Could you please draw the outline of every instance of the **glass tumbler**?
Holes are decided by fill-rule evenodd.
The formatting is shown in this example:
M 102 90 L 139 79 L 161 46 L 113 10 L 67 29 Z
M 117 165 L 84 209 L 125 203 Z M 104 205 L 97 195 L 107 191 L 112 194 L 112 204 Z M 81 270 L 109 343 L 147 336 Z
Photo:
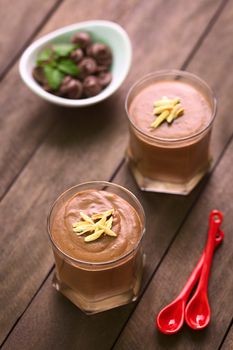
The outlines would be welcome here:
M 55 272 L 53 280 L 53 286 L 87 314 L 92 314 L 119 306 L 128 303 L 137 299 L 141 283 L 144 260 L 143 246 L 142 243 L 145 230 L 145 217 L 143 209 L 139 201 L 130 191 L 123 187 L 115 184 L 102 181 L 91 181 L 93 182 L 83 183 L 73 187 L 64 192 L 55 202 L 52 207 L 48 219 L 48 231 L 55 259 Z M 141 225 L 140 237 L 135 245 L 127 254 L 114 258 L 109 261 L 99 262 L 82 261 L 68 255 L 58 247 L 52 231 L 54 219 L 55 215 L 66 202 L 68 200 L 77 193 L 88 189 L 103 190 L 117 195 L 122 198 L 132 206 L 138 215 Z
M 193 189 L 210 168 L 211 161 L 210 148 L 210 140 L 213 123 L 216 113 L 216 100 L 210 88 L 205 82 L 195 75 L 184 71 L 170 70 L 166 70 L 149 74 L 134 84 L 128 93 L 125 105 L 129 123 L 130 139 L 127 151 L 127 157 L 130 167 L 138 185 L 141 190 L 157 192 L 180 194 L 187 195 Z M 167 81 L 176 81 L 183 82 L 190 85 L 195 89 L 199 91 L 209 104 L 211 113 L 208 124 L 196 132 L 184 137 L 177 137 L 171 138 L 161 137 L 157 137 L 150 133 L 146 132 L 136 124 L 130 108 L 135 99 L 142 90 L 153 84 Z M 168 127 L 172 128 L 172 125 Z

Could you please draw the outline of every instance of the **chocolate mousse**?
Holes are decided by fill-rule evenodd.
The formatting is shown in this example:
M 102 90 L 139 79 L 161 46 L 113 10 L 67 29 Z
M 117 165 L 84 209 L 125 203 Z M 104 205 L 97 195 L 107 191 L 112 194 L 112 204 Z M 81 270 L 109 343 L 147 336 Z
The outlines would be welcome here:
M 139 215 L 133 206 L 117 194 L 92 188 L 72 194 L 54 210 L 53 217 L 50 221 L 50 234 L 54 249 L 56 268 L 55 287 L 87 313 L 91 313 L 117 306 L 136 298 L 139 288 L 142 271 L 142 256 L 141 251 L 138 247 L 143 233 L 143 224 Z
M 130 164 L 137 181 L 142 189 L 163 192 L 186 194 L 192 189 L 208 169 L 210 164 L 209 145 L 211 130 L 210 126 L 213 118 L 213 108 L 210 96 L 204 91 L 206 87 L 191 82 L 173 78 L 159 79 L 153 79 L 153 77 L 146 82 L 140 84 L 132 89 L 128 96 L 127 105 L 127 110 L 130 122 L 130 142 L 128 153 Z
M 93 263 L 108 262 L 123 256 L 132 250 L 140 240 L 142 229 L 140 220 L 136 211 L 131 205 L 122 198 L 115 194 L 104 191 L 94 190 L 95 189 L 79 192 L 66 201 L 56 214 L 54 218 L 51 233 L 56 246 L 64 253 L 70 257 L 81 261 Z M 112 231 L 116 232 L 116 237 L 105 235 L 94 241 L 86 243 L 82 235 L 78 236 L 73 230 L 73 224 L 81 220 L 80 212 L 84 213 L 90 217 L 94 214 L 102 213 L 113 209 L 113 218 Z

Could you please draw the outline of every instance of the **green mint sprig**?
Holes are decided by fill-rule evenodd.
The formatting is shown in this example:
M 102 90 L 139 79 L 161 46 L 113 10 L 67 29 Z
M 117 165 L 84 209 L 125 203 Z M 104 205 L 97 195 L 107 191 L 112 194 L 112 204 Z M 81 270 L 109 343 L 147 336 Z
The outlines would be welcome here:
M 69 75 L 76 76 L 79 74 L 79 70 L 76 64 L 70 59 L 62 59 L 57 62 L 57 69 L 58 69 L 62 72 Z
M 37 66 L 42 66 L 45 77 L 49 86 L 53 90 L 58 90 L 66 74 L 76 77 L 79 75 L 79 70 L 74 61 L 69 58 L 71 52 L 77 48 L 77 45 L 66 43 L 68 44 L 54 44 L 50 47 L 45 48 L 38 56 L 36 62 Z
M 65 57 L 69 56 L 70 53 L 77 48 L 77 45 L 72 44 L 68 43 L 63 43 L 65 44 L 54 44 L 53 46 L 53 50 L 57 57 Z
M 43 68 L 46 79 L 50 88 L 51 88 L 54 90 L 58 90 L 61 84 L 64 77 L 64 74 L 61 72 L 56 68 L 48 64 L 43 67 Z

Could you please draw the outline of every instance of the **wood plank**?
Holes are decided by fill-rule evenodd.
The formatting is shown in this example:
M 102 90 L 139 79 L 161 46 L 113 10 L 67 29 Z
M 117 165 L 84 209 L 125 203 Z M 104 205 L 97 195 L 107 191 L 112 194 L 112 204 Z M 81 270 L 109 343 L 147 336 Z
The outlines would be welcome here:
M 233 261 L 233 237 L 231 233 L 233 204 L 231 200 L 233 193 L 232 183 L 233 179 L 233 174 L 230 170 L 232 161 L 233 139 L 224 156 L 208 182 L 207 186 L 186 220 L 168 253 L 159 267 L 142 298 L 115 346 L 113 350 L 124 349 L 167 349 L 204 349 L 218 350 L 233 314 L 233 305 L 232 301 L 233 285 L 232 265 Z M 205 244 L 208 227 L 208 214 L 214 207 L 223 211 L 224 215 L 223 228 L 225 232 L 224 243 L 215 254 L 209 286 L 209 298 L 211 307 L 212 317 L 210 326 L 204 331 L 193 331 L 186 326 L 177 335 L 167 336 L 160 333 L 155 328 L 155 317 L 162 308 L 173 300 L 178 294 L 187 279 L 199 257 Z M 154 237 L 154 245 L 160 244 L 160 236 L 158 228 Z M 153 265 L 155 258 L 149 254 L 149 266 Z M 171 218 L 170 212 L 167 212 L 167 217 Z M 152 244 L 152 240 L 146 244 Z
M 188 344 L 193 343 L 193 348 L 212 349 L 218 348 L 222 338 L 232 316 L 232 308 L 227 307 L 228 302 L 232 306 L 231 298 L 232 294 L 232 279 L 228 282 L 228 278 L 222 274 L 227 264 L 226 271 L 229 271 L 233 261 L 232 252 L 228 249 L 227 253 L 222 253 L 226 260 L 222 256 L 222 271 L 218 270 L 214 273 L 216 280 L 212 282 L 212 300 L 221 300 L 224 314 L 222 316 L 219 306 L 215 309 L 215 313 L 223 322 L 220 328 L 215 324 L 205 332 L 199 334 L 196 339 L 192 332 L 185 328 L 184 334 L 169 338 L 155 333 L 153 326 L 153 320 L 156 313 L 176 296 L 182 285 L 195 263 L 204 243 L 203 240 L 194 241 L 193 238 L 186 233 L 186 240 L 184 239 L 185 231 L 193 233 L 198 226 L 198 221 L 194 220 L 195 216 L 192 214 L 189 225 L 194 225 L 182 230 L 174 247 L 168 255 L 152 282 L 152 287 L 149 288 L 151 299 L 146 294 L 116 345 L 116 349 L 140 348 L 141 342 L 136 343 L 139 337 L 133 338 L 138 331 L 140 338 L 144 340 L 145 336 L 150 339 L 151 344 L 144 343 L 144 347 L 148 349 L 153 348 L 156 343 L 156 349 L 163 349 L 167 346 L 182 349 L 189 349 Z M 233 11 L 232 4 L 228 4 L 212 31 L 206 39 L 188 69 L 196 73 L 204 72 L 200 75 L 208 81 L 215 90 L 218 96 L 219 102 L 219 111 L 213 135 L 213 149 L 216 160 L 223 139 L 230 127 L 232 134 L 232 120 L 224 117 L 232 107 L 232 103 L 228 98 L 228 92 L 233 88 L 230 76 L 225 80 L 228 74 L 225 68 L 228 64 L 228 59 L 233 54 L 227 50 L 228 43 L 221 38 L 227 38 L 232 30 L 231 18 Z M 217 196 L 213 198 L 209 195 L 208 199 L 204 196 L 199 216 L 204 212 L 204 206 L 208 210 L 215 205 L 215 200 L 217 206 L 222 208 L 226 213 L 230 211 L 231 204 L 230 202 L 231 194 L 227 192 L 231 185 L 231 180 L 227 174 L 230 164 L 231 151 L 228 151 L 228 158 L 226 167 L 223 160 L 221 164 L 223 169 L 214 186 L 210 185 L 211 190 L 207 190 L 207 193 L 216 192 Z M 188 248 L 188 257 L 190 254 L 190 262 L 188 265 L 183 254 L 185 244 L 190 244 L 189 247 L 194 247 L 192 253 Z M 215 76 L 212 69 L 220 60 L 222 63 L 222 67 Z M 216 293 L 221 293 L 216 296 L 214 290 L 218 285 L 227 287 L 220 292 L 218 288 Z M 230 232 L 229 223 L 229 216 L 225 225 L 226 231 Z M 224 52 L 222 59 L 213 52 Z M 232 244 L 227 238 L 229 243 L 225 243 L 224 248 Z M 172 286 L 169 284 L 172 277 Z M 142 319 L 146 316 L 147 322 Z M 176 280 L 171 276 L 177 276 Z M 167 291 L 161 294 L 161 290 Z M 211 344 L 208 343 L 209 339 L 211 339 Z M 221 83 L 223 78 L 224 84 Z M 189 243 L 189 238 L 192 238 Z M 219 183 L 222 182 L 223 186 Z
M 115 309 L 91 316 L 86 315 L 78 309 L 70 302 L 56 291 L 51 284 L 51 276 L 46 282 L 45 286 L 39 293 L 30 308 L 30 311 L 24 315 L 22 325 L 20 321 L 15 330 L 13 337 L 8 338 L 7 342 L 2 347 L 3 350 L 9 349 L 22 349 L 23 345 L 25 350 L 30 349 L 65 349 L 74 350 L 79 349 L 88 350 L 100 348 L 102 350 L 109 350 L 116 335 L 116 327 L 125 320 L 132 306 L 132 305 Z
M 25 0 L 13 4 L 7 0 L 1 0 L 0 5 L 1 20 L 0 43 L 1 50 L 0 63 L 0 79 L 4 73 L 5 74 L 7 70 L 15 60 L 25 46 L 45 20 L 46 20 L 60 2 L 60 0 L 53 0 L 48 2 L 44 2 L 42 7 L 41 1 L 37 0 L 33 1 Z
M 48 206 L 58 193 L 74 183 L 86 180 L 108 178 L 120 160 L 127 141 L 123 105 L 125 90 L 121 88 L 121 91 L 103 104 L 83 111 L 78 121 L 73 111 L 66 111 L 66 120 L 62 119 L 63 110 L 58 108 L 61 118 L 57 126 L 38 150 L 35 156 L 21 174 L 17 182 L 13 185 L 1 204 L 0 216 L 3 221 L 3 231 L 1 237 L 4 250 L 2 257 L 4 264 L 2 268 L 4 278 L 4 271 L 8 270 L 8 279 L 3 282 L 2 315 L 2 340 L 25 308 L 52 264 L 52 258 L 44 228 L 41 228 L 41 223 L 45 218 Z M 171 5 L 160 1 L 156 4 L 151 2 L 144 10 L 142 15 L 141 8 L 134 12 L 135 20 L 133 26 L 129 20 L 131 17 L 123 17 L 127 27 L 129 22 L 129 31 L 132 30 L 131 37 L 137 38 L 138 28 L 148 21 L 154 22 L 154 11 L 159 10 L 163 20 L 163 27 L 158 20 L 157 27 L 154 23 L 154 30 L 160 30 L 160 35 L 157 39 L 158 45 L 164 48 L 160 56 L 156 58 L 156 62 L 162 67 L 164 63 L 163 59 L 167 56 L 164 43 L 172 39 L 174 32 L 188 23 L 190 18 L 195 15 L 200 24 L 194 28 L 204 28 L 209 19 L 213 2 L 206 2 L 206 7 L 202 3 L 194 2 L 184 14 L 183 8 L 178 6 L 171 11 Z M 191 50 L 190 35 L 193 31 L 190 24 L 181 36 L 180 40 L 184 42 L 184 51 L 180 51 L 175 56 L 171 54 L 173 65 L 178 64 L 185 60 L 185 55 Z M 147 67 L 141 65 L 144 49 L 135 53 L 135 65 L 137 73 L 140 69 L 153 69 L 155 62 L 154 56 L 150 55 L 146 60 Z M 92 165 L 99 161 L 100 155 L 104 155 L 101 166 L 97 168 Z M 10 227 L 7 218 L 10 208 L 13 219 Z M 8 258 L 12 257 L 12 251 L 16 254 L 9 267 L 9 262 Z M 139 44 L 143 37 L 134 40 L 134 45 Z M 25 252 L 31 252 L 26 262 L 24 258 Z M 151 48 L 154 43 L 154 37 L 150 36 Z M 87 129 L 87 121 L 91 118 L 92 122 Z M 93 118 L 94 113 L 100 116 L 98 120 Z M 22 287 L 18 281 L 27 281 Z M 19 280 L 14 279 L 17 271 Z M 27 271 L 33 271 L 29 277 Z M 18 261 L 22 262 L 19 270 Z M 19 211 L 19 204 L 23 209 Z M 18 290 L 17 297 L 14 290 Z M 69 117 L 69 124 L 66 123 Z M 118 330 L 113 331 L 117 334 Z
M 93 316 L 86 316 L 72 304 L 52 289 L 50 277 L 46 282 L 42 289 L 10 336 L 3 349 L 9 349 L 13 346 L 16 350 L 27 345 L 30 337 L 30 344 L 34 349 L 49 348 L 56 345 L 56 349 L 62 349 L 66 348 L 77 349 L 94 349 L 99 347 L 104 350 L 110 349 L 114 341 L 127 319 L 133 311 L 135 304 L 130 305 Z M 191 204 L 201 188 L 199 187 L 190 197 L 157 195 L 146 193 L 141 199 L 148 218 L 147 232 L 145 249 L 148 258 L 143 281 L 144 288 L 145 287 L 155 267 L 172 239 L 175 231 L 178 230 L 184 216 L 187 212 Z M 125 166 L 114 181 L 132 190 L 139 198 L 140 192 L 136 187 Z M 170 220 L 165 220 L 168 213 Z M 154 239 L 156 234 L 157 239 L 156 244 Z M 35 321 L 33 315 L 37 315 Z M 39 323 L 41 326 L 37 329 Z M 72 338 L 72 347 L 70 342 Z M 157 214 L 155 217 L 154 210 Z
M 49 280 L 33 303 L 31 307 L 13 333 L 10 341 L 6 343 L 6 347 L 12 345 L 11 341 L 16 343 L 20 341 L 20 346 L 23 346 L 24 342 L 28 341 L 27 334 L 37 334 L 38 338 L 32 340 L 34 345 L 37 343 L 45 346 L 49 344 L 49 334 L 56 334 L 56 339 L 51 340 L 51 344 L 57 340 L 61 349 L 69 346 L 69 339 L 72 338 L 74 346 L 80 345 L 81 337 L 77 334 L 75 324 L 82 334 L 82 338 L 85 344 L 81 343 L 84 347 L 91 348 L 95 345 L 104 346 L 107 350 L 111 345 L 112 340 L 116 336 L 128 316 L 132 310 L 132 305 L 112 311 L 111 314 L 107 313 L 98 316 L 97 319 L 92 319 L 92 337 L 88 336 L 88 331 L 90 323 L 89 319 L 84 320 L 82 314 L 72 305 L 68 302 L 65 302 L 66 311 L 62 312 L 59 306 L 50 310 L 50 318 L 45 323 L 45 311 L 51 302 L 51 293 L 54 295 L 51 288 Z M 150 256 L 151 264 L 151 269 L 146 271 L 144 281 L 148 280 L 151 275 L 152 268 L 154 268 L 160 259 L 170 242 L 174 232 L 182 222 L 182 219 L 189 209 L 203 184 L 199 188 L 190 195 L 194 198 L 187 197 L 169 196 L 146 194 L 143 195 L 143 201 L 144 207 L 147 202 L 147 208 L 152 207 L 157 212 L 159 217 L 163 216 L 163 220 L 150 221 L 147 234 L 150 238 L 147 245 L 147 255 Z M 37 317 L 42 321 L 38 321 L 46 325 L 36 332 L 34 326 L 31 321 L 31 317 L 35 314 L 35 310 L 37 310 Z M 159 242 L 163 243 L 161 250 L 158 243 L 155 248 L 151 243 L 154 238 L 155 227 L 157 227 L 157 231 L 160 236 Z M 128 177 L 128 181 L 124 182 L 126 186 L 131 187 L 131 181 Z M 171 214 L 174 213 L 169 221 L 166 218 L 167 213 Z M 66 321 L 61 317 L 59 322 L 58 314 L 64 315 Z M 218 154 L 226 142 L 225 138 L 222 147 L 218 149 Z M 62 329 L 63 331 L 56 332 L 56 329 Z M 45 331 L 48 336 L 42 337 Z M 24 334 L 22 341 L 20 334 Z M 114 337 L 111 335 L 114 329 Z M 57 319 L 56 323 L 51 321 Z M 109 326 L 106 330 L 106 323 Z M 221 138 L 221 134 L 216 136 Z M 48 333 L 44 330 L 48 328 Z M 41 306 L 45 305 L 45 309 Z M 111 317 L 105 316 L 109 314 Z
M 0 199 L 3 197 L 27 162 L 33 155 L 36 149 L 44 139 L 51 128 L 66 114 L 71 114 L 77 118 L 77 109 L 70 110 L 54 106 L 41 100 L 25 87 L 20 78 L 18 72 L 18 68 L 16 64 L 10 73 L 2 83 L 0 101 L 1 110 L 0 123 L 0 137 L 3 142 L 4 146 L 0 148 L 0 171 L 1 175 L 0 182 Z M 73 23 L 81 21 L 99 18 L 117 21 L 124 26 L 124 22 L 127 22 L 132 9 L 132 14 L 140 10 L 135 2 L 129 1 L 122 3 L 120 0 L 118 4 L 104 0 L 98 0 L 93 3 L 91 12 L 88 3 L 84 0 L 79 1 L 79 11 L 74 11 L 78 3 L 74 0 L 70 0 L 62 4 L 57 12 L 53 15 L 51 20 L 43 27 L 38 36 L 41 36 L 60 27 Z M 80 118 L 84 118 L 87 112 L 82 109 L 79 112 Z M 215 4 L 206 10 L 210 10 L 210 15 L 216 8 Z M 17 91 L 17 95 L 12 100 L 12 91 Z M 94 111 L 90 108 L 89 113 Z M 104 15 L 102 9 L 105 8 Z M 139 22 L 135 21 L 135 25 Z M 8 164 L 7 168 L 4 164 Z M 9 158 L 11 161 L 9 165 Z
M 185 0 L 179 1 L 174 8 L 173 3 L 159 0 L 144 2 L 127 0 L 123 2 L 119 0 L 114 2 L 103 0 L 98 0 L 92 3 L 92 10 L 90 11 L 89 3 L 84 0 L 80 0 L 77 8 L 77 0 L 69 0 L 64 2 L 39 34 L 41 35 L 62 26 L 75 22 L 96 18 L 101 18 L 116 21 L 126 29 L 132 39 L 134 56 L 133 67 L 129 76 L 120 91 L 121 95 L 120 103 L 122 107 L 118 115 L 119 123 L 126 125 L 123 107 L 125 94 L 131 84 L 141 75 L 153 70 L 172 67 L 180 67 L 214 14 L 222 4 L 221 0 L 213 1 L 208 0 L 192 2 L 186 11 L 182 11 L 185 6 Z M 77 118 L 77 109 L 70 110 L 53 106 L 37 97 L 24 86 L 19 77 L 16 65 L 2 82 L 0 101 L 1 110 L 0 123 L 0 138 L 3 145 L 0 149 L 0 199 L 4 196 L 16 178 L 33 155 L 38 146 L 44 139 L 51 127 L 66 116 L 70 115 L 79 120 L 86 117 L 93 119 L 93 109 L 79 109 Z M 177 36 L 182 49 L 177 52 Z M 155 46 L 159 47 L 159 55 L 153 53 Z M 193 26 L 194 18 L 199 25 Z M 17 92 L 12 99 L 12 93 Z M 169 56 L 168 53 L 168 41 L 169 43 Z M 125 126 L 125 136 L 127 131 Z
M 55 345 L 58 349 L 81 346 L 88 349 L 99 347 L 102 349 L 109 349 L 114 339 L 132 311 L 135 305 L 131 305 L 108 312 L 89 318 L 85 316 L 70 303 L 53 291 L 49 279 L 36 298 L 15 329 L 4 347 L 10 349 L 13 345 L 19 348 L 25 346 L 30 341 L 34 348 L 47 347 Z M 203 182 L 189 197 L 169 196 L 145 193 L 140 196 L 147 213 L 152 220 L 148 219 L 146 252 L 147 250 L 148 262 L 144 277 L 144 285 L 148 281 L 164 253 L 171 242 L 174 234 L 181 224 L 183 219 L 188 212 L 204 184 Z M 206 41 L 195 59 L 192 68 L 196 64 L 196 60 L 201 63 L 205 57 L 207 61 L 211 59 L 214 66 L 214 57 L 210 50 L 210 57 L 208 54 L 211 43 L 221 36 L 224 29 L 229 30 L 230 22 L 231 12 L 228 8 Z M 214 147 L 215 159 L 220 154 L 229 137 L 230 132 L 224 137 L 222 129 L 218 127 L 214 135 Z M 127 169 L 123 168 L 116 181 L 134 190 L 137 195 L 140 195 L 132 179 L 128 174 Z M 230 88 L 230 76 L 229 78 L 223 74 L 224 78 L 219 87 L 219 93 L 223 102 L 226 93 L 224 87 Z M 220 115 L 227 116 L 226 110 L 230 106 L 223 103 L 220 106 Z M 196 73 L 204 74 L 206 67 L 201 65 L 196 67 Z M 217 81 L 213 75 L 208 77 L 210 82 L 217 85 Z M 231 50 L 228 46 L 228 50 L 224 52 L 224 57 L 231 56 Z M 200 245 L 195 249 L 201 249 L 203 243 L 203 239 L 195 243 Z M 185 279 L 189 272 L 187 268 L 186 274 L 178 275 L 180 278 L 177 283 L 181 281 L 181 275 Z M 135 334 L 130 322 L 126 330 L 131 329 L 130 334 Z M 124 343 L 122 347 L 118 346 L 121 349 L 133 348 Z M 151 321 L 150 328 L 153 321 L 154 314 L 156 310 L 154 309 L 153 315 L 147 319 Z M 190 260 L 190 266 L 195 262 L 197 251 L 196 251 L 192 261 Z M 140 319 L 140 323 L 146 326 L 149 322 Z M 33 322 L 33 315 L 37 314 L 36 322 Z M 177 291 L 174 280 L 174 296 Z M 143 335 L 140 336 L 140 330 L 137 329 L 140 338 L 144 339 Z M 41 324 L 40 329 L 37 329 L 37 323 Z M 161 302 L 156 306 L 161 308 Z M 181 232 L 179 237 L 184 236 Z M 167 297 L 169 300 L 173 295 Z M 91 326 L 91 337 L 90 334 L 90 324 Z M 120 341 L 125 340 L 124 336 Z M 79 328 L 79 332 L 75 331 Z M 178 346 L 176 341 L 175 346 Z M 222 122 L 218 124 L 220 126 Z
M 221 350 L 228 350 L 233 349 L 233 325 L 232 323 L 231 327 L 221 348 Z

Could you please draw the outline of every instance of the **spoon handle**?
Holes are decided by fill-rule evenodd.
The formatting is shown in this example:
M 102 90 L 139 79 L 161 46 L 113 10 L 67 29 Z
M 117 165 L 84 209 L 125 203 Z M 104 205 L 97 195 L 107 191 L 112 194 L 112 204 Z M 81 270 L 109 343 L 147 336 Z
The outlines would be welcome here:
M 209 276 L 213 255 L 215 242 L 215 238 L 223 219 L 223 216 L 221 212 L 217 210 L 213 210 L 210 215 L 209 222 L 209 228 L 207 241 L 205 250 L 205 254 L 203 262 L 203 266 L 201 271 L 199 283 L 197 287 L 197 291 L 203 290 L 202 291 L 207 293 Z
M 178 297 L 179 298 L 183 298 L 185 302 L 186 302 L 190 294 L 198 280 L 199 277 L 201 273 L 202 267 L 203 269 L 203 264 L 205 256 L 205 249 L 192 272 L 183 288 Z M 215 249 L 219 246 L 223 239 L 224 235 L 223 231 L 222 230 L 218 230 L 218 232 L 215 236 L 214 245 L 214 249 Z

